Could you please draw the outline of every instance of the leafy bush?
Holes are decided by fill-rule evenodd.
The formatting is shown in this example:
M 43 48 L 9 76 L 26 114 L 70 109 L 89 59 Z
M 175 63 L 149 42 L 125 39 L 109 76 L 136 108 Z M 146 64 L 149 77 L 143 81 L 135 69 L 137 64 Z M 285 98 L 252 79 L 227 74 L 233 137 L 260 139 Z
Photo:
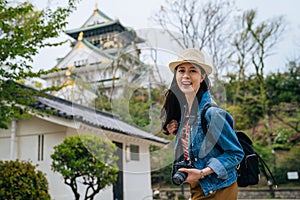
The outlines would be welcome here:
M 300 153 L 300 146 L 294 146 L 290 151 L 288 156 L 285 157 L 279 165 L 277 169 L 276 178 L 283 182 L 280 183 L 283 183 L 288 182 L 287 177 L 287 172 L 295 171 L 299 173 L 300 173 L 300 159 L 299 161 Z M 282 175 L 279 174 L 284 174 Z M 299 179 L 298 182 L 299 184 Z
M 64 177 L 64 183 L 71 187 L 72 190 L 76 199 L 80 199 L 79 190 L 77 186 L 80 184 L 85 187 L 86 192 L 85 193 L 84 199 L 93 199 L 96 194 L 102 189 L 114 183 L 117 179 L 118 173 L 117 161 L 119 158 L 114 154 L 118 148 L 112 142 L 107 139 L 88 134 L 77 135 L 68 137 L 60 144 L 54 147 L 54 153 L 50 156 L 53 160 L 51 167 L 54 172 L 58 172 Z
M 30 200 L 50 200 L 50 196 L 48 192 L 48 182 L 44 174 L 40 171 L 36 169 L 37 165 L 33 165 L 28 161 L 21 161 L 18 160 L 14 161 L 0 161 L 0 200 L 8 199 L 23 200 L 23 199 Z

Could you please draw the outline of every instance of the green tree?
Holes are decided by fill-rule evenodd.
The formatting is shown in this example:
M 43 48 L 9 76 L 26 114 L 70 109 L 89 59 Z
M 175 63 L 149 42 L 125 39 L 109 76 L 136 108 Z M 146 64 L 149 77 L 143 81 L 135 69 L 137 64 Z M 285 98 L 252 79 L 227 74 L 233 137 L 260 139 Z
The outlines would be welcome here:
M 274 147 L 289 148 L 294 142 L 290 139 L 294 137 L 300 132 L 300 111 L 299 107 L 300 97 L 300 89 L 299 85 L 300 73 L 300 65 L 296 61 L 292 61 L 288 63 L 288 71 L 282 72 L 272 73 L 266 77 L 266 86 L 267 90 L 268 106 L 270 109 L 270 114 L 273 120 L 276 121 L 274 129 Z
M 245 21 L 246 19 L 244 14 L 243 17 L 237 16 L 235 25 L 233 29 L 233 33 L 234 37 L 231 43 L 232 51 L 229 56 L 233 63 L 234 68 L 234 73 L 226 75 L 235 80 L 234 90 L 232 92 L 232 102 L 234 106 L 238 103 L 243 102 L 244 98 L 248 95 L 248 91 L 244 89 L 247 87 L 246 82 L 247 77 L 246 76 L 246 70 L 251 60 L 251 54 L 248 52 L 253 48 L 253 44 L 251 41 L 251 35 L 247 29 Z
M 246 78 L 243 84 L 240 84 L 240 80 L 235 75 L 229 74 L 230 79 L 226 84 L 225 82 L 227 102 L 229 105 L 227 109 L 233 116 L 235 120 L 235 128 L 239 130 L 247 130 L 252 128 L 253 132 L 260 119 L 263 117 L 262 112 L 262 108 L 259 101 L 259 86 L 256 81 L 255 76 L 250 76 Z M 239 88 L 243 92 L 236 96 L 236 89 Z
M 47 8 L 47 9 L 39 11 L 35 10 L 34 6 L 30 2 L 16 3 L 14 1 L 0 0 L 0 50 L 1 48 L 0 58 L 0 128 L 7 128 L 7 123 L 12 119 L 18 117 L 27 107 L 25 106 L 35 101 L 32 97 L 37 95 L 41 92 L 33 91 L 27 91 L 26 96 L 27 98 L 24 102 L 20 102 L 17 95 L 12 95 L 16 89 L 16 88 L 10 86 L 11 82 L 7 82 L 8 80 L 17 81 L 38 77 L 49 72 L 50 71 L 41 70 L 34 72 L 32 68 L 32 59 L 38 52 L 41 48 L 55 46 L 62 44 L 63 42 L 52 43 L 47 40 L 59 36 L 60 33 L 67 24 L 66 19 L 75 8 L 75 2 L 79 0 L 67 0 L 67 6 L 54 9 Z M 22 108 L 18 105 L 23 104 Z
M 117 150 L 115 145 L 110 141 L 93 135 L 86 134 L 71 136 L 66 138 L 62 143 L 54 147 L 54 153 L 50 156 L 53 160 L 51 166 L 53 171 L 58 172 L 64 177 L 64 183 L 71 187 L 76 200 L 79 200 L 80 196 L 78 189 L 80 183 L 86 188 L 84 196 L 84 200 L 92 200 L 99 191 L 105 187 L 110 185 L 116 181 L 117 179 L 118 170 L 116 162 L 118 157 L 113 154 Z
M 283 102 L 288 103 L 296 102 L 300 102 L 300 89 L 299 85 L 300 73 L 300 63 L 296 61 L 291 61 L 287 63 L 288 70 L 284 72 L 278 72 L 269 74 L 266 78 L 266 82 L 267 94 L 268 102 L 270 107 L 274 107 L 273 106 Z
M 233 49 L 231 57 L 238 68 L 235 85 L 235 89 L 231 92 L 234 105 L 239 102 L 246 105 L 251 98 L 258 105 L 259 105 L 263 118 L 266 131 L 266 134 L 270 134 L 270 109 L 268 106 L 267 90 L 265 76 L 265 61 L 273 52 L 274 47 L 279 40 L 285 27 L 284 24 L 284 18 L 281 16 L 260 22 L 257 22 L 257 11 L 253 10 L 249 10 L 244 12 L 242 16 L 238 20 L 236 32 L 232 45 Z M 246 77 L 245 69 L 251 65 L 254 67 L 254 73 Z M 257 124 L 258 120 L 255 120 L 253 124 L 253 129 Z M 269 144 L 271 144 L 271 140 L 269 136 Z M 253 110 L 252 108 L 247 111 Z
M 271 55 L 273 47 L 276 45 L 280 38 L 284 29 L 283 17 L 279 17 L 264 21 L 260 23 L 256 24 L 257 12 L 254 10 L 249 10 L 244 13 L 244 15 L 246 26 L 246 30 L 250 33 L 252 42 L 253 42 L 253 47 L 250 51 L 251 55 L 251 62 L 255 69 L 256 79 L 259 85 L 259 101 L 262 108 L 263 115 L 265 119 L 265 126 L 268 132 L 270 127 L 269 122 L 270 118 L 266 92 L 266 85 L 264 75 L 265 71 L 265 59 Z
M 14 161 L 0 161 L 0 200 L 13 199 L 23 199 L 34 200 L 38 199 L 43 200 L 50 200 L 50 196 L 48 192 L 48 182 L 44 174 L 40 171 L 36 169 L 37 165 L 33 165 L 28 161 L 21 161 L 18 160 Z

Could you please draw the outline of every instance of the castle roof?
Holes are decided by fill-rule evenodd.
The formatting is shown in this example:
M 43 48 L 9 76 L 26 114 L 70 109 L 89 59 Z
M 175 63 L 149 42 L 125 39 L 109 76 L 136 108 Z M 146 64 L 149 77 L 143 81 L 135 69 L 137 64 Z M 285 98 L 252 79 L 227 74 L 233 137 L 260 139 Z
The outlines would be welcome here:
M 107 33 L 115 32 L 116 33 L 128 32 L 132 34 L 135 38 L 134 37 L 134 42 L 139 43 L 144 41 L 144 40 L 140 38 L 135 36 L 135 33 L 133 29 L 128 27 L 123 26 L 119 20 L 117 19 L 113 19 L 109 17 L 101 11 L 96 7 L 93 13 L 80 28 L 71 29 L 64 32 L 76 40 L 81 32 L 83 32 L 84 37 L 88 37 L 95 36 L 104 35 Z

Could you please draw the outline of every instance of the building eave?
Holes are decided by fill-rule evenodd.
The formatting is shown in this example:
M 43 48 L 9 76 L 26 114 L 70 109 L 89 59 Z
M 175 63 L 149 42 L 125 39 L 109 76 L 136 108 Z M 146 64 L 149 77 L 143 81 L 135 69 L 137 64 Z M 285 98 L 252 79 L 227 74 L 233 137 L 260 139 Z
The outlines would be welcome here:
M 36 97 L 36 101 L 35 104 L 32 104 L 31 107 L 41 112 L 46 111 L 51 111 L 51 113 L 45 113 L 45 116 L 52 115 L 60 118 L 69 120 L 69 122 L 73 121 L 74 125 L 68 125 L 76 128 L 77 127 L 76 123 L 82 123 L 92 127 L 100 129 L 107 130 L 132 137 L 134 137 L 153 142 L 156 144 L 164 145 L 169 143 L 169 141 L 163 138 L 158 137 L 126 123 L 122 121 L 116 116 L 112 114 L 103 112 L 94 108 L 75 103 L 52 95 L 45 94 L 43 97 Z M 29 87 L 18 83 L 12 82 L 10 84 L 15 84 L 15 87 L 19 87 L 25 90 L 36 90 Z
M 105 23 L 100 24 L 96 24 L 92 26 L 81 27 L 79 28 L 68 30 L 64 32 L 69 35 L 75 33 L 84 32 L 89 30 L 93 30 L 98 28 L 102 28 L 108 26 L 116 24 L 119 24 L 119 21 L 115 20 L 113 21 L 112 21 Z

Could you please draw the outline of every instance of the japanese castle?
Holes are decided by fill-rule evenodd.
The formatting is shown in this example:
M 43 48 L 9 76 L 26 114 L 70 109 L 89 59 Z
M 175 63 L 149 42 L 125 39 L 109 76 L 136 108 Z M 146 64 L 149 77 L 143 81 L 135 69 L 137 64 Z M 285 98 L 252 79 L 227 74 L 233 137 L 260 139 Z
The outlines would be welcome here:
M 65 31 L 67 35 L 74 39 L 71 45 L 72 49 L 64 58 L 60 59 L 55 67 L 58 71 L 41 77 L 46 81 L 48 86 L 64 86 L 61 90 L 53 95 L 81 104 L 89 105 L 93 99 L 100 95 L 115 96 L 121 95 L 122 87 L 133 82 L 137 79 L 147 66 L 140 61 L 140 49 L 137 48 L 137 44 L 144 42 L 143 39 L 139 38 L 133 29 L 123 26 L 119 20 L 112 19 L 102 12 L 95 6 L 93 13 L 80 28 Z

